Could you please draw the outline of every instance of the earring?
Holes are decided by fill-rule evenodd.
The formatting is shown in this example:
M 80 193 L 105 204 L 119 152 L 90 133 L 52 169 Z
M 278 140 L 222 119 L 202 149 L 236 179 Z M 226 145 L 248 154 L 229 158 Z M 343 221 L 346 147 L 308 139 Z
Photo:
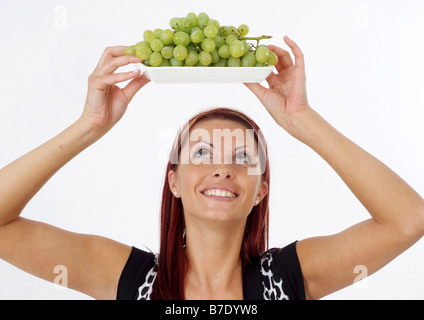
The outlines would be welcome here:
M 259 200 L 256 200 L 255 204 L 258 205 L 259 204 Z
M 177 196 L 178 192 L 176 191 L 174 191 L 174 195 Z

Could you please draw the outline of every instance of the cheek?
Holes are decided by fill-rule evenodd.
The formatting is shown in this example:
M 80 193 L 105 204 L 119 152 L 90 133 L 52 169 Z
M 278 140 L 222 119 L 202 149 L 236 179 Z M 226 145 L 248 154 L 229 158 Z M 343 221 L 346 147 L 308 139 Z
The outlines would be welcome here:
M 256 176 L 250 176 L 248 175 L 245 182 L 245 186 L 249 186 L 246 189 L 246 193 L 251 197 L 255 198 L 258 192 L 259 192 L 259 188 L 261 183 L 261 179 Z
M 188 164 L 182 164 L 179 169 L 180 169 L 178 173 L 178 182 L 179 188 L 181 195 L 187 195 L 191 192 L 195 191 L 196 187 L 198 184 L 199 178 L 202 176 L 203 172 L 199 166 Z

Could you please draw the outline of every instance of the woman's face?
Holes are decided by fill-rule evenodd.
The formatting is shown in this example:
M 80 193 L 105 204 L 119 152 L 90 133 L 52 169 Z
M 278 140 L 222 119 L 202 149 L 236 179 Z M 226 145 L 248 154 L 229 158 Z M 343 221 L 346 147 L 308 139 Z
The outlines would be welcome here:
M 214 119 L 201 121 L 191 128 L 189 134 L 189 141 L 183 142 L 179 163 L 175 172 L 171 170 L 168 174 L 169 183 L 172 193 L 177 197 L 181 197 L 185 215 L 185 219 L 192 218 L 207 220 L 231 222 L 245 222 L 254 205 L 266 195 L 269 187 L 255 168 L 259 167 L 258 147 L 253 134 L 253 130 L 249 130 L 240 123 L 230 120 L 222 120 Z

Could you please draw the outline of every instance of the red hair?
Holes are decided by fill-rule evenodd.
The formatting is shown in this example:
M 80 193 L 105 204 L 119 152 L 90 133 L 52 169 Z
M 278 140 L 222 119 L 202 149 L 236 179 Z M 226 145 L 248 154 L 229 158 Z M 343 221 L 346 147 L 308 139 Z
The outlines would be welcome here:
M 184 279 L 189 266 L 184 253 L 185 237 L 185 226 L 183 209 L 181 200 L 173 196 L 169 185 L 167 173 L 171 170 L 176 170 L 178 163 L 178 156 L 181 152 L 182 142 L 186 141 L 189 129 L 201 121 L 215 119 L 232 120 L 254 130 L 254 135 L 259 151 L 259 164 L 261 168 L 263 181 L 270 185 L 270 174 L 266 142 L 257 124 L 243 113 L 229 108 L 217 108 L 200 113 L 192 118 L 181 130 L 176 139 L 172 149 L 166 171 L 162 197 L 161 214 L 160 247 L 157 276 L 153 286 L 151 298 L 155 300 L 184 300 Z M 269 213 L 269 191 L 258 205 L 254 206 L 247 219 L 240 255 L 243 265 L 247 265 L 262 254 L 268 247 Z

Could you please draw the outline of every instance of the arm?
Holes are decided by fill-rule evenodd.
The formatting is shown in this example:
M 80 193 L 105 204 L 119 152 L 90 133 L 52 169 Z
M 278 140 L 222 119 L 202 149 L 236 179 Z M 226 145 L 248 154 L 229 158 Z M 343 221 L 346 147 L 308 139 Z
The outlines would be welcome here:
M 138 90 L 149 81 L 143 76 L 139 76 L 139 71 L 119 74 L 113 73 L 119 67 L 139 60 L 133 56 L 124 56 L 125 47 L 115 47 L 106 49 L 93 73 L 89 78 L 87 98 L 82 116 L 73 124 L 54 138 L 0 170 L 0 242 L 0 257 L 18 267 L 46 280 L 54 281 L 54 271 L 55 265 L 64 265 L 68 268 L 69 280 L 69 287 L 99 298 L 113 298 L 120 272 L 128 256 L 130 248 L 110 240 L 99 237 L 75 234 L 44 224 L 18 217 L 28 202 L 53 175 L 69 161 L 100 138 L 117 123 L 124 113 L 131 99 Z M 121 89 L 114 84 L 132 79 L 125 88 Z
M 422 237 L 424 230 L 424 200 L 396 174 L 377 159 L 346 138 L 331 126 L 314 111 L 310 109 L 296 120 L 295 131 L 294 135 L 318 153 L 338 174 L 370 214 L 372 218 L 349 228 L 341 233 L 332 236 L 307 239 L 298 243 L 298 250 L 310 298 L 319 298 L 353 283 L 356 276 L 354 272 L 355 266 L 364 265 L 369 275 L 377 271 L 411 246 Z
M 367 269 L 369 275 L 381 268 L 420 239 L 424 232 L 424 200 L 388 167 L 345 137 L 324 120 L 319 114 L 309 107 L 306 96 L 303 54 L 294 42 L 287 38 L 286 42 L 294 53 L 296 66 L 292 61 L 288 52 L 276 47 L 271 47 L 280 58 L 276 69 L 282 74 L 272 74 L 267 80 L 271 88 L 266 89 L 258 84 L 247 85 L 258 97 L 279 125 L 297 139 L 310 147 L 320 155 L 338 174 L 371 215 L 370 219 L 349 228 L 335 235 L 308 239 L 298 242 L 297 249 L 304 277 L 307 299 L 317 299 L 340 289 L 353 283 L 355 266 L 364 265 Z

